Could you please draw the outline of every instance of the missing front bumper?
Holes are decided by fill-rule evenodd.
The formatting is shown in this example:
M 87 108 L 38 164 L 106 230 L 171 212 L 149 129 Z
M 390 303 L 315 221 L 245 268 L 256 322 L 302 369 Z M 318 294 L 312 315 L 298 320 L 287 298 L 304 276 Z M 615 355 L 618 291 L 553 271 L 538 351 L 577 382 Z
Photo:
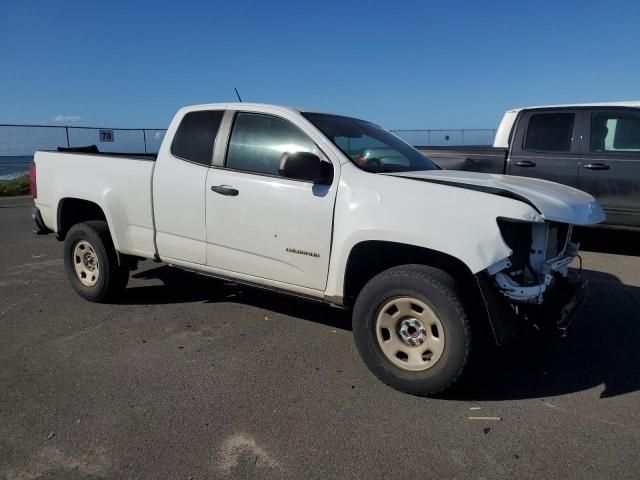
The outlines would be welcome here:
M 531 329 L 554 336 L 565 337 L 575 322 L 579 312 L 586 299 L 588 291 L 588 281 L 579 278 L 569 279 L 560 277 L 556 279 L 552 288 L 546 291 L 544 297 L 544 302 L 540 304 L 527 304 L 511 302 L 497 291 L 489 276 L 483 275 L 477 278 L 493 333 L 497 344 L 501 345 L 507 343 L 514 338 L 525 334 L 527 329 Z

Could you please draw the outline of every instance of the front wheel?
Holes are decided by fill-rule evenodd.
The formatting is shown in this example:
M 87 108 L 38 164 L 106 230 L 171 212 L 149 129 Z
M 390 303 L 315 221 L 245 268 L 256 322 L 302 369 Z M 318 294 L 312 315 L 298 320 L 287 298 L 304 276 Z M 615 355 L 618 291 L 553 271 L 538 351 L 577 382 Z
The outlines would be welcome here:
M 125 288 L 129 277 L 129 271 L 127 265 L 119 266 L 118 257 L 105 221 L 90 221 L 72 226 L 66 236 L 64 246 L 64 262 L 67 275 L 73 287 L 79 295 L 87 300 L 95 302 L 105 302 L 111 300 Z
M 358 296 L 353 313 L 353 330 L 355 342 L 360 354 L 368 368 L 382 381 L 395 389 L 412 394 L 425 396 L 440 392 L 452 386 L 461 375 L 467 363 L 471 345 L 471 331 L 467 315 L 453 278 L 444 271 L 423 265 L 404 265 L 387 270 L 377 275 L 367 283 Z

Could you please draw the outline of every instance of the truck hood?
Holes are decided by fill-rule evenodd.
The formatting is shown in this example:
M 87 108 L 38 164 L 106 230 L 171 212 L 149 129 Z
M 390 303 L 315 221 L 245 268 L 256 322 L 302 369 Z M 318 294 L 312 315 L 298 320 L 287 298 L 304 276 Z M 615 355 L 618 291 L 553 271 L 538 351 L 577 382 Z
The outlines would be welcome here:
M 553 182 L 534 178 L 449 170 L 432 170 L 428 171 L 385 173 L 386 175 L 474 190 L 515 199 L 527 203 L 533 207 L 547 220 L 580 225 L 586 225 L 599 223 L 605 220 L 605 214 L 602 208 L 592 196 L 580 190 Z

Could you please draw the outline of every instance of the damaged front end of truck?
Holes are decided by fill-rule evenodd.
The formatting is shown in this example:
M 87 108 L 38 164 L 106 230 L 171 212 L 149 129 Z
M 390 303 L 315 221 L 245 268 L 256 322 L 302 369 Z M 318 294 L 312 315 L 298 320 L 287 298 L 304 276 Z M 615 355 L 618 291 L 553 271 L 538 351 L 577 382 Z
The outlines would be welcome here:
M 503 213 L 494 217 L 502 242 L 499 259 L 475 274 L 497 344 L 504 344 L 527 326 L 539 331 L 565 336 L 586 296 L 587 282 L 580 277 L 581 264 L 578 245 L 572 241 L 573 226 L 594 225 L 605 221 L 605 212 L 591 195 L 576 189 L 541 179 L 445 170 L 396 174 L 425 182 L 484 193 L 505 199 Z M 529 210 L 525 212 L 520 209 L 525 204 Z M 510 253 L 503 257 L 505 248 Z
M 579 245 L 571 241 L 573 226 L 563 223 L 546 221 L 537 223 L 498 219 L 498 225 L 504 241 L 512 251 L 511 255 L 494 264 L 479 274 L 477 278 L 498 345 L 505 343 L 527 326 L 538 331 L 565 337 L 586 297 L 588 283 L 581 276 L 581 260 L 579 256 Z M 569 268 L 574 261 L 578 261 L 577 268 Z

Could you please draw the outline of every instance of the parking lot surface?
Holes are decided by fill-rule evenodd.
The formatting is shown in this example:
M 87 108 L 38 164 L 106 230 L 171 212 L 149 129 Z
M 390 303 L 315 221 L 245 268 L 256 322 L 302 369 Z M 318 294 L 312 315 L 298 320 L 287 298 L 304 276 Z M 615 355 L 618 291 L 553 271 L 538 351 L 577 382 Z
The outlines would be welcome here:
M 496 353 L 465 387 L 440 399 L 411 397 L 388 388 L 373 377 L 360 360 L 353 343 L 348 312 L 185 273 L 149 261 L 141 264 L 118 303 L 104 306 L 83 301 L 71 288 L 63 270 L 62 245 L 52 237 L 31 234 L 30 199 L 0 199 L 0 479 L 61 479 L 366 478 L 470 478 L 539 479 L 638 478 L 640 460 L 640 236 L 634 233 L 578 231 L 584 246 L 583 269 L 592 289 L 572 336 L 564 341 L 519 343 Z

